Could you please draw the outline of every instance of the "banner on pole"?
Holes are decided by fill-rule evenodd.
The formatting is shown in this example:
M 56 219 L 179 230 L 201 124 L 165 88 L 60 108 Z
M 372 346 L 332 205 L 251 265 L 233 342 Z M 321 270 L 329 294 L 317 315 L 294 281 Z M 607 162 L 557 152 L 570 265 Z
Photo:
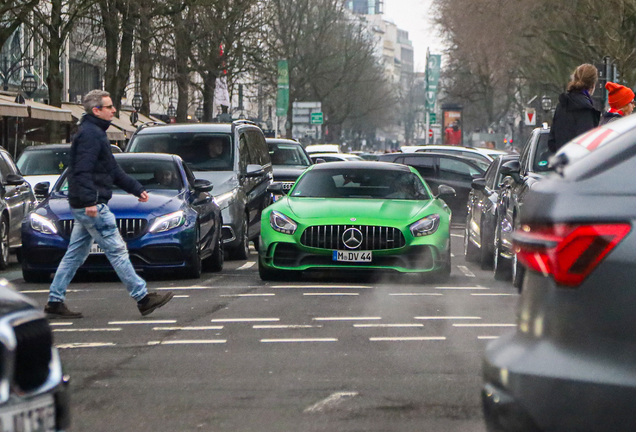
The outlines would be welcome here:
M 277 102 L 276 115 L 281 117 L 285 117 L 287 116 L 289 101 L 289 77 L 288 64 L 287 60 L 279 60 L 278 63 L 278 85 Z

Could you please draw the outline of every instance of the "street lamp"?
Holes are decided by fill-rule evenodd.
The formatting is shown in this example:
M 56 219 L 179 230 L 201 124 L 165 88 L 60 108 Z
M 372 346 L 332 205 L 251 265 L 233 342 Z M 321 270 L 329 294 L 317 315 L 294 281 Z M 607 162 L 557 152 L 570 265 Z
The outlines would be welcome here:
M 552 110 L 552 100 L 547 95 L 543 95 L 541 101 L 541 105 L 544 112 L 546 113 Z
M 201 122 L 203 118 L 204 114 L 204 110 L 201 104 L 196 108 L 195 112 L 195 116 L 199 122 Z
M 36 77 L 31 73 L 29 72 L 25 74 L 21 84 L 22 91 L 25 93 L 28 98 L 31 98 L 32 94 L 37 90 L 38 84 Z
M 135 92 L 131 102 L 133 107 L 135 110 L 139 110 L 142 107 L 143 101 L 141 94 L 139 92 Z
M 176 117 L 176 109 L 171 101 L 170 104 L 167 110 L 167 115 L 172 118 Z

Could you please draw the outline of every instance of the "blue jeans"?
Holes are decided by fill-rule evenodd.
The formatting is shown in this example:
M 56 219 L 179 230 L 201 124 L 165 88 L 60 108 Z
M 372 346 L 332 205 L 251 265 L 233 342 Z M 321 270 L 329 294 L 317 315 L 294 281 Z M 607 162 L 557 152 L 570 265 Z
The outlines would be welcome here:
M 96 217 L 87 216 L 84 209 L 71 209 L 75 220 L 68 248 L 59 265 L 50 288 L 49 302 L 64 302 L 66 290 L 77 270 L 85 261 L 89 255 L 93 240 L 102 249 L 121 280 L 125 285 L 131 297 L 137 301 L 141 300 L 147 293 L 146 282 L 137 275 L 131 263 L 126 245 L 119 232 L 115 218 L 106 204 L 97 204 L 98 212 Z

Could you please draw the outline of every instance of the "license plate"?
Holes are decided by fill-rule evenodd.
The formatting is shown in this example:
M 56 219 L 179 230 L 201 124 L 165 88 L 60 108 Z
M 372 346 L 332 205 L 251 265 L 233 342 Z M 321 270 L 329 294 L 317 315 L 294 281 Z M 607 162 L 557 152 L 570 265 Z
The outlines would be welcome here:
M 25 403 L 0 410 L 0 431 L 5 432 L 55 432 L 55 411 L 53 397 L 51 394 Z
M 372 251 L 341 251 L 333 250 L 332 257 L 333 261 L 344 262 L 372 262 Z
M 99 246 L 97 243 L 93 243 L 91 246 L 90 254 L 104 254 L 104 252 Z

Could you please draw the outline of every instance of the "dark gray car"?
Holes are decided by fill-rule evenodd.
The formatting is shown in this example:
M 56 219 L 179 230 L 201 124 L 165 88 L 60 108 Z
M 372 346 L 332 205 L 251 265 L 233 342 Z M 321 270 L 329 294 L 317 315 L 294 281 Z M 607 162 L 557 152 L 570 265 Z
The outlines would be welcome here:
M 527 194 L 518 230 L 513 235 L 519 261 L 526 268 L 523 284 L 516 332 L 500 338 L 488 346 L 485 356 L 483 402 L 489 431 L 579 431 L 611 432 L 636 430 L 636 345 L 635 341 L 636 327 L 636 183 L 632 180 L 636 171 L 636 117 L 631 116 L 593 131 L 599 138 L 592 137 L 585 144 L 596 149 L 578 161 L 536 184 Z M 605 144 L 603 137 L 617 135 Z
M 127 147 L 126 152 L 148 152 L 178 154 L 197 178 L 208 180 L 213 183 L 212 193 L 222 212 L 223 226 L 222 230 L 224 245 L 233 259 L 246 259 L 249 254 L 249 241 L 253 241 L 257 248 L 260 231 L 261 211 L 270 204 L 271 198 L 266 188 L 272 183 L 272 166 L 265 138 L 260 128 L 253 123 L 245 121 L 237 121 L 231 124 L 194 124 L 160 125 L 141 128 L 135 133 Z

